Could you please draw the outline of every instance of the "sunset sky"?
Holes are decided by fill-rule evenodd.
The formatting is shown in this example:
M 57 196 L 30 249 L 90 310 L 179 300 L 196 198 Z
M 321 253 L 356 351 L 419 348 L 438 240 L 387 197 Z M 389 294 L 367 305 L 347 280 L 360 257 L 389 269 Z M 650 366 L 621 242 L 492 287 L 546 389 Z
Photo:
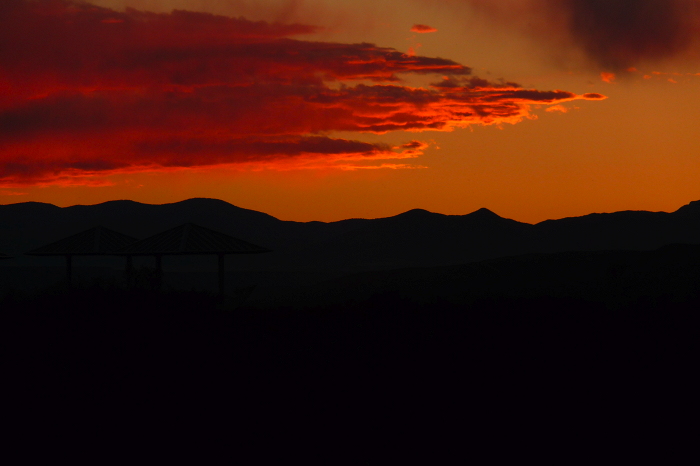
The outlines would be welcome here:
M 168 203 L 195 197 L 216 198 L 286 220 L 303 221 L 387 217 L 416 207 L 446 214 L 465 214 L 485 206 L 502 216 L 533 223 L 546 219 L 622 210 L 672 211 L 700 196 L 700 0 L 93 0 L 89 2 L 2 0 L 0 12 L 0 204 L 37 201 L 64 206 L 127 199 L 149 203 Z

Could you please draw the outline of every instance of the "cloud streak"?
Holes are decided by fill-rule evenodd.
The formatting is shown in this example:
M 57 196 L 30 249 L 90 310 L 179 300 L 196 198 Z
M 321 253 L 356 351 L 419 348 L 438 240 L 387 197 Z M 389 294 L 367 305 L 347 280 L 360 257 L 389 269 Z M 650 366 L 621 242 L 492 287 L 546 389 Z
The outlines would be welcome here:
M 437 29 L 433 27 L 427 25 L 421 24 L 414 24 L 411 29 L 412 32 L 419 33 L 430 33 L 437 32 Z
M 531 105 L 554 105 L 571 100 L 604 98 L 600 95 L 523 89 L 515 83 L 491 82 L 472 76 L 470 68 L 448 59 L 406 55 L 393 49 L 365 43 L 349 44 L 298 40 L 292 37 L 316 31 L 313 26 L 276 24 L 183 11 L 159 14 L 129 10 L 122 12 L 59 0 L 34 2 L 10 0 L 0 6 L 0 156 L 0 185 L 47 184 L 101 184 L 98 178 L 120 173 L 231 165 L 272 168 L 403 168 L 408 166 L 386 161 L 418 157 L 427 146 L 416 140 L 401 146 L 334 138 L 332 131 L 382 134 L 393 131 L 446 131 L 475 124 L 515 123 L 531 116 Z M 402 80 L 408 75 L 440 74 L 444 79 L 429 87 L 412 87 Z

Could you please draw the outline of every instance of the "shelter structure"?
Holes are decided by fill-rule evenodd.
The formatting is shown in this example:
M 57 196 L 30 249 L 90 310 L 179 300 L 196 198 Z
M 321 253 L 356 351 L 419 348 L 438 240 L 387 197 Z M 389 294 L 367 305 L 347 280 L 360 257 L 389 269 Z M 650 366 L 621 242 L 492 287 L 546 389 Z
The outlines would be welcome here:
M 73 256 L 96 256 L 115 255 L 115 253 L 122 250 L 127 246 L 137 241 L 135 238 L 100 226 L 92 228 L 41 247 L 35 249 L 25 253 L 26 255 L 39 256 L 64 256 L 66 261 L 66 268 L 68 284 L 70 286 L 72 282 L 72 260 Z M 127 262 L 127 268 L 130 266 Z
M 128 256 L 154 256 L 156 261 L 156 272 L 158 277 L 162 276 L 162 256 L 171 255 L 214 255 L 218 257 L 218 268 L 219 296 L 224 297 L 225 255 L 234 254 L 252 254 L 272 252 L 268 249 L 192 223 L 187 223 L 136 242 L 124 248 L 119 254 Z

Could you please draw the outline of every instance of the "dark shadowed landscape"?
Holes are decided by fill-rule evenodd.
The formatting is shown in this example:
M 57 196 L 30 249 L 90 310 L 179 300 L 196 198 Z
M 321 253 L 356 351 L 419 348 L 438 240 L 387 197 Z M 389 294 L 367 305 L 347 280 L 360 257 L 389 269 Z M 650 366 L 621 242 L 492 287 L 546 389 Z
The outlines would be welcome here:
M 522 429 L 534 415 L 555 423 L 576 416 L 593 421 L 612 405 L 627 419 L 665 413 L 638 409 L 646 390 L 660 381 L 682 399 L 692 388 L 700 305 L 700 204 L 695 201 L 673 213 L 623 212 L 549 221 L 534 225 L 507 220 L 485 209 L 459 217 L 414 210 L 391 218 L 323 223 L 286 222 L 209 198 L 158 206 L 124 201 L 65 208 L 33 203 L 0 206 L 0 244 L 9 257 L 0 261 L 2 338 L 6 358 L 5 373 L 17 390 L 11 397 L 33 399 L 23 420 L 49 416 L 71 419 L 71 406 L 99 405 L 93 416 L 112 415 L 126 423 L 131 415 L 177 426 L 198 413 L 237 412 L 237 422 L 263 429 L 270 418 L 282 429 L 293 429 L 299 419 L 354 420 L 383 413 L 394 424 L 409 426 L 418 419 L 471 416 L 487 438 L 503 416 L 518 420 L 507 429 Z M 218 295 L 215 257 L 163 257 L 162 287 L 153 286 L 153 257 L 134 258 L 136 273 L 133 286 L 127 286 L 123 256 L 77 257 L 73 258 L 73 285 L 69 289 L 62 257 L 21 256 L 24 252 L 99 224 L 140 239 L 184 222 L 194 222 L 273 250 L 265 254 L 227 256 L 224 299 Z M 537 411 L 540 403 L 567 405 L 566 411 Z M 366 432 L 382 431 L 374 424 Z

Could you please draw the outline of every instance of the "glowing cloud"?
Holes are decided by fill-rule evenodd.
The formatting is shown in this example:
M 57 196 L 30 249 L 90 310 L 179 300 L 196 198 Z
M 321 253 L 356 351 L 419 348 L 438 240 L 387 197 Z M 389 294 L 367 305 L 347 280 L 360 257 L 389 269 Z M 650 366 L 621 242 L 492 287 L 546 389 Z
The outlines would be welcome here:
M 368 43 L 350 44 L 294 40 L 289 37 L 315 31 L 314 26 L 275 24 L 182 11 L 158 14 L 129 10 L 122 13 L 85 4 L 56 0 L 27 1 L 9 0 L 0 6 L 0 154 L 0 187 L 30 184 L 105 185 L 104 176 L 124 172 L 189 169 L 222 165 L 264 168 L 406 168 L 411 165 L 385 162 L 391 160 L 416 158 L 428 147 L 416 140 L 399 147 L 331 137 L 333 130 L 380 134 L 392 131 L 446 131 L 475 124 L 516 123 L 531 116 L 530 105 L 555 105 L 572 100 L 605 98 L 597 94 L 578 95 L 568 92 L 524 89 L 514 83 L 494 83 L 471 75 L 471 69 L 448 59 L 412 56 Z M 427 88 L 410 87 L 400 80 L 410 74 L 438 74 L 447 78 Z
M 411 29 L 412 32 L 419 33 L 430 33 L 437 32 L 437 29 L 427 25 L 421 24 L 414 24 Z
M 568 113 L 569 109 L 562 105 L 555 105 L 547 108 L 546 111 L 552 113 L 556 112 L 561 113 Z

